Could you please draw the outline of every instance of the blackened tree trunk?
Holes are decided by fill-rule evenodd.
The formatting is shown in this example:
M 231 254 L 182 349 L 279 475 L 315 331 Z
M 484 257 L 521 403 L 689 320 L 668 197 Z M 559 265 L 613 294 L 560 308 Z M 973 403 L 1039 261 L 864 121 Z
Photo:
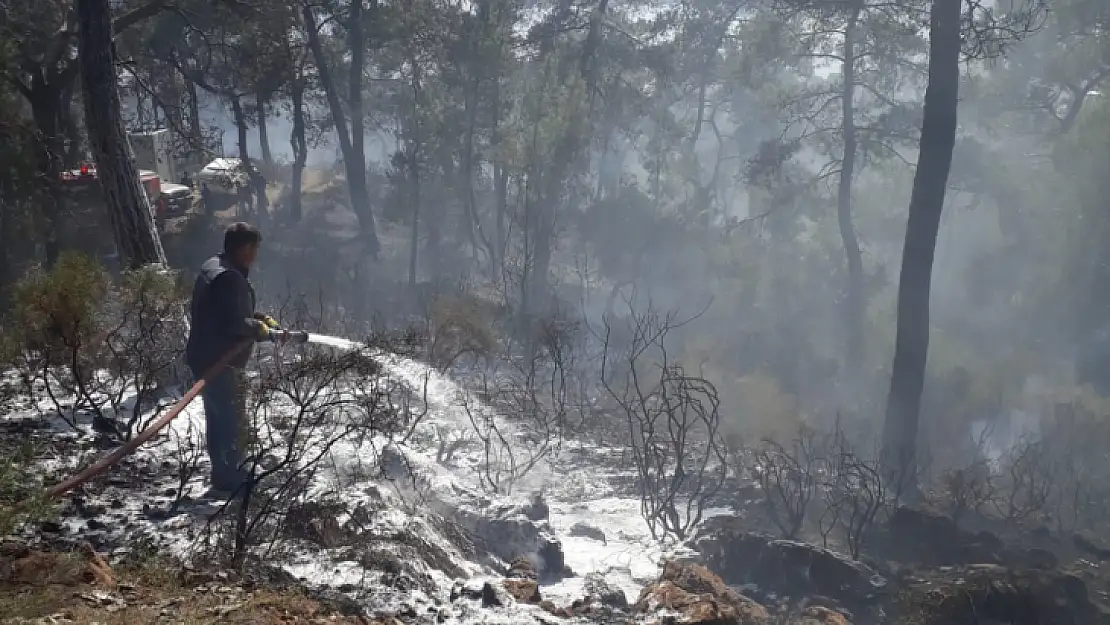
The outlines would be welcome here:
M 897 304 L 897 334 L 883 434 L 883 461 L 888 475 L 898 480 L 896 484 L 898 494 L 916 491 L 917 479 L 916 449 L 921 396 L 924 384 L 930 331 L 929 303 L 935 247 L 956 136 L 959 74 L 961 0 L 933 0 L 930 20 L 929 80 L 925 98 L 919 156 L 909 208 Z
M 861 251 L 852 216 L 852 189 L 857 152 L 857 131 L 854 118 L 855 68 L 857 25 L 860 9 L 857 3 L 849 16 L 845 29 L 842 71 L 843 84 L 841 97 L 842 103 L 842 133 L 844 144 L 844 152 L 839 177 L 837 204 L 838 225 L 847 261 L 847 289 L 844 313 L 846 328 L 846 369 L 848 373 L 849 391 L 857 391 L 863 356 L 863 329 L 866 306 Z
M 421 206 L 419 169 L 415 162 L 416 158 L 414 145 L 416 141 L 409 141 L 409 149 L 405 152 L 406 176 L 408 180 L 409 200 L 411 205 L 412 225 L 410 244 L 409 270 L 408 281 L 410 287 L 415 289 L 417 283 L 418 261 L 420 233 Z
M 43 139 L 43 149 L 40 155 L 40 167 L 45 176 L 48 192 L 44 198 L 44 220 L 46 225 L 44 252 L 47 267 L 53 266 L 61 252 L 59 238 L 66 206 L 60 180 L 63 169 L 63 142 L 60 135 L 57 92 L 47 82 L 36 76 L 32 82 L 30 93 L 30 100 L 33 118 L 36 126 Z
M 67 144 L 64 159 L 64 163 L 67 168 L 74 168 L 78 166 L 82 156 L 82 143 L 80 127 L 73 108 L 73 100 L 77 86 L 76 81 L 69 81 L 62 90 L 61 97 L 61 104 L 59 109 L 60 121 L 64 129 Z
M 199 91 L 195 82 L 183 76 L 188 93 L 189 107 L 189 128 L 190 136 L 189 159 L 190 165 L 203 166 L 202 160 L 203 150 L 203 134 L 200 115 Z
M 364 151 L 364 124 L 362 106 L 362 78 L 364 66 L 365 40 L 363 22 L 362 0 L 352 0 L 347 24 L 349 48 L 351 55 L 349 94 L 352 123 L 351 133 L 348 132 L 344 109 L 319 36 L 318 26 L 310 4 L 302 6 L 302 14 L 310 49 L 315 60 L 319 79 L 326 95 L 344 162 L 352 209 L 359 221 L 361 232 L 371 256 L 376 258 L 380 251 L 375 222 L 369 200 Z
M 237 132 L 237 149 L 238 155 L 243 167 L 249 166 L 248 133 L 248 128 L 245 114 L 240 100 L 237 96 L 231 99 L 231 105 Z
M 231 101 L 234 119 L 236 124 L 238 137 L 237 136 L 239 158 L 248 178 L 246 182 L 247 187 L 242 192 L 248 200 L 252 195 L 255 199 L 254 209 L 254 217 L 260 226 L 264 225 L 268 214 L 268 201 L 265 180 L 250 161 L 248 147 L 248 130 L 246 116 L 239 97 L 232 97 Z
M 508 196 L 509 168 L 502 155 L 501 85 L 501 65 L 500 60 L 501 50 L 497 49 L 498 61 L 494 74 L 491 113 L 491 143 L 494 149 L 492 160 L 494 177 L 496 203 L 495 214 L 495 233 L 493 271 L 493 279 L 497 281 L 503 278 L 505 257 L 508 244 Z
M 304 105 L 304 97 L 306 86 L 306 82 L 303 76 L 298 76 L 293 80 L 291 92 L 293 115 L 291 145 L 294 157 L 292 176 L 292 187 L 290 201 L 290 218 L 293 223 L 299 223 L 303 217 L 302 196 L 303 173 L 306 166 L 307 156 L 306 123 Z
M 268 166 L 272 166 L 274 162 L 269 142 L 268 134 L 266 110 L 266 100 L 262 93 L 260 92 L 256 94 L 256 104 L 258 120 L 258 127 L 261 157 L 264 163 Z
M 109 217 L 113 227 L 122 267 L 134 268 L 153 263 L 165 264 L 166 257 L 156 230 L 149 200 L 141 185 L 137 169 L 121 116 L 114 53 L 110 0 L 79 0 L 76 4 L 79 33 L 79 60 L 86 124 Z

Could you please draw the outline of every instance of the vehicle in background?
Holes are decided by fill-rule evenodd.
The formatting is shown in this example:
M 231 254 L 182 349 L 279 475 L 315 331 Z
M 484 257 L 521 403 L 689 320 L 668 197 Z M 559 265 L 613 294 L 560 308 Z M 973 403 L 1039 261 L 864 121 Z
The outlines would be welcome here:
M 215 159 L 203 167 L 195 176 L 196 186 L 206 185 L 211 193 L 233 196 L 238 195 L 239 189 L 249 185 L 250 181 L 248 173 L 238 158 L 221 158 Z
M 128 134 L 134 157 L 136 162 L 156 172 L 163 182 L 175 181 L 179 179 L 180 173 L 180 168 L 176 158 L 173 142 L 173 136 L 168 128 L 145 132 L 132 132 Z
M 88 164 L 82 164 L 79 169 L 64 171 L 61 176 L 62 190 L 74 200 L 80 204 L 91 202 L 99 205 L 103 203 L 103 198 L 99 183 L 95 166 Z M 140 169 L 139 174 L 141 183 L 148 199 L 152 204 L 156 203 L 162 191 L 163 184 L 160 177 L 156 172 Z
M 70 211 L 77 217 L 104 222 L 103 198 L 95 168 L 92 164 L 83 164 L 79 169 L 63 172 L 61 181 L 63 190 L 70 199 Z M 155 222 L 160 223 L 166 219 L 186 214 L 192 206 L 193 198 L 193 190 L 187 186 L 163 181 L 157 172 L 139 169 L 140 181 L 154 212 Z
M 176 183 L 162 182 L 161 187 L 161 192 L 155 204 L 156 216 L 161 219 L 183 215 L 187 213 L 193 204 L 193 191 L 190 187 Z

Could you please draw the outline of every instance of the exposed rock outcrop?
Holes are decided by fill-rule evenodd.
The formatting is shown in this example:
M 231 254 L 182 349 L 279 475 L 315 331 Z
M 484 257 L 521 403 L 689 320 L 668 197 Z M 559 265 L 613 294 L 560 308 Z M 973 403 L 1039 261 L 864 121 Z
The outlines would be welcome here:
M 1106 615 L 1089 598 L 1086 584 L 1074 575 L 1053 571 L 1015 571 L 992 564 L 942 571 L 912 586 L 904 595 L 901 604 L 901 618 L 926 625 L 969 625 L 977 623 L 1006 623 L 1010 625 L 1094 625 L 1107 622 Z
M 1001 564 L 1000 552 L 1004 546 L 1002 541 L 995 535 L 989 532 L 972 532 L 961 529 L 951 518 L 935 512 L 902 506 L 894 511 L 885 527 L 887 540 L 884 551 L 891 557 L 901 561 L 937 566 L 968 564 Z
M 541 602 L 542 598 L 536 581 L 524 579 L 507 579 L 502 582 L 503 587 L 509 596 L 520 603 L 526 603 L 537 604 Z
M 513 597 L 517 602 L 537 604 L 542 601 L 537 580 L 538 576 L 534 567 L 528 559 L 522 557 L 513 561 L 507 573 L 507 579 L 502 582 L 502 586 L 509 596 Z
M 585 580 L 585 587 L 588 599 L 607 607 L 619 610 L 627 610 L 630 606 L 624 591 L 609 583 L 601 573 L 594 573 L 587 576 Z
M 383 450 L 381 462 L 384 473 L 396 482 L 398 488 L 410 493 L 413 501 L 431 508 L 444 518 L 456 524 L 473 541 L 473 545 L 503 562 L 511 561 L 523 554 L 532 564 L 541 580 L 557 579 L 573 574 L 567 570 L 561 544 L 546 521 L 548 510 L 541 494 L 534 495 L 525 503 L 485 495 L 466 486 L 440 467 L 409 454 L 399 445 L 392 445 Z M 492 569 L 497 563 L 490 561 Z
M 887 580 L 866 565 L 829 550 L 805 543 L 775 539 L 765 535 L 745 531 L 743 519 L 730 516 L 708 518 L 690 544 L 700 555 L 700 561 L 732 585 L 754 585 L 763 591 L 800 599 L 813 595 L 825 595 L 850 606 L 869 604 L 886 593 Z
M 801 619 L 797 621 L 797 625 L 853 625 L 843 614 L 822 606 L 806 608 L 802 614 Z
M 671 561 L 666 564 L 659 579 L 644 589 L 632 610 L 639 615 L 655 619 L 661 623 L 687 623 L 711 625 L 771 625 L 771 616 L 763 606 L 731 589 L 717 576 L 703 566 L 691 563 Z
M 585 523 L 578 522 L 574 524 L 568 532 L 569 536 L 586 538 L 607 544 L 607 538 L 603 530 Z
M 1086 555 L 1094 558 L 1100 561 L 1110 560 L 1110 548 L 1100 539 L 1092 533 L 1084 531 L 1078 531 L 1073 534 L 1072 539 L 1073 543 L 1077 550 Z

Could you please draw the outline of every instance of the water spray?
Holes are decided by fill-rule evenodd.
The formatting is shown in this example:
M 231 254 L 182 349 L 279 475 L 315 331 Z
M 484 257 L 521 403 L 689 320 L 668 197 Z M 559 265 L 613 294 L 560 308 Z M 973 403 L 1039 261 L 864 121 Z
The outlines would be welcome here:
M 305 341 L 314 344 L 347 350 L 354 350 L 362 347 L 363 344 L 340 337 L 318 334 L 305 333 L 306 336 Z

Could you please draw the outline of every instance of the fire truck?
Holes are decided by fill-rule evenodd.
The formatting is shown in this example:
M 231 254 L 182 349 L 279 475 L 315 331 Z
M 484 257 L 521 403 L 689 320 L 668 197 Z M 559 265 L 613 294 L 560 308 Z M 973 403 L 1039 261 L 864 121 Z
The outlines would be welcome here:
M 67 199 L 61 237 L 64 247 L 77 248 L 100 257 L 109 257 L 115 254 L 114 238 L 95 167 L 92 163 L 82 163 L 78 169 L 64 171 L 61 175 L 61 188 Z M 164 182 L 156 172 L 139 169 L 140 181 L 154 212 L 155 221 L 161 230 L 167 218 L 187 212 L 192 200 L 192 190 L 182 185 Z

